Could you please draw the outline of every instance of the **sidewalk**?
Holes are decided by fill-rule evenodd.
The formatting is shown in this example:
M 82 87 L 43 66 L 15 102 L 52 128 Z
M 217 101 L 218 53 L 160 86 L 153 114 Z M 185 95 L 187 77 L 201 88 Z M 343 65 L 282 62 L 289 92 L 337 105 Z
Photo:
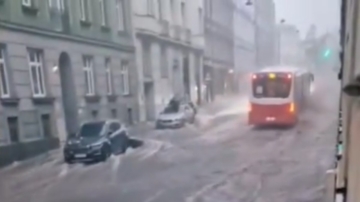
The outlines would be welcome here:
M 199 108 L 199 112 L 197 117 L 197 121 L 196 125 L 199 127 L 203 127 L 208 125 L 212 123 L 214 120 L 223 118 L 226 116 L 231 116 L 236 115 L 247 112 L 248 104 L 248 100 L 245 96 L 241 95 L 227 95 L 225 96 L 219 97 L 212 103 L 207 104 Z

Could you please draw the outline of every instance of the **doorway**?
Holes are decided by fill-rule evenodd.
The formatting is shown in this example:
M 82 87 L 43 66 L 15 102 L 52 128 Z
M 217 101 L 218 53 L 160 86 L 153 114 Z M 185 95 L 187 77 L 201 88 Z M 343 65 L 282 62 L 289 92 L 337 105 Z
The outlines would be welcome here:
M 155 101 L 154 90 L 154 86 L 152 82 L 148 82 L 144 83 L 144 95 L 145 106 L 146 116 L 146 120 L 149 121 L 155 120 Z
M 74 83 L 72 67 L 70 58 L 68 54 L 64 52 L 63 51 L 60 55 L 59 60 L 59 70 L 61 86 L 62 100 L 64 115 L 65 122 L 67 135 L 70 135 L 76 133 L 79 125 L 78 124 L 78 114 L 77 97 L 76 88 Z
M 190 76 L 189 59 L 188 57 L 184 57 L 183 60 L 183 78 L 184 92 L 187 97 L 190 98 L 191 93 Z

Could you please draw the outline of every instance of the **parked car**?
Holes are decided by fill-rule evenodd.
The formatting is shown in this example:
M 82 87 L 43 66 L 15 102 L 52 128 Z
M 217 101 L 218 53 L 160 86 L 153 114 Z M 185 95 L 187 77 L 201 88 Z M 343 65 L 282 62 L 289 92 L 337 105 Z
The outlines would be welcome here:
M 179 128 L 183 127 L 186 123 L 192 123 L 195 121 L 196 115 L 196 110 L 192 104 L 190 103 L 180 103 L 175 107 L 171 105 L 168 105 L 159 115 L 156 121 L 156 127 L 157 129 L 166 128 Z
M 66 144 L 63 151 L 64 157 L 65 162 L 69 163 L 73 163 L 75 161 L 98 160 L 105 161 L 114 153 L 124 153 L 128 147 L 129 141 L 128 132 L 125 126 L 116 120 L 107 120 L 105 121 L 95 121 L 84 123 L 76 135 L 68 137 Z

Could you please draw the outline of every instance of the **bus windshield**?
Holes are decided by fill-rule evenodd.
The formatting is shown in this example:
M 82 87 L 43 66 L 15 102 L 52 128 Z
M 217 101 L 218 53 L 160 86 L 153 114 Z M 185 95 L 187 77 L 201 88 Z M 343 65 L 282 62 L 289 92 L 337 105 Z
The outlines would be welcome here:
M 291 81 L 292 79 L 285 76 L 281 76 L 277 75 L 275 77 L 271 78 L 270 78 L 266 75 L 257 75 L 256 78 L 253 78 L 252 83 L 252 88 L 253 94 L 255 98 L 285 98 L 289 97 L 291 89 Z

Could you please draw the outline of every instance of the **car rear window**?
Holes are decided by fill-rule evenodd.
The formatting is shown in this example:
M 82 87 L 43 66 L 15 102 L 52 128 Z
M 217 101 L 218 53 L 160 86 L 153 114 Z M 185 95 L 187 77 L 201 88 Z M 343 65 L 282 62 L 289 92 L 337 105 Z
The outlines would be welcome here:
M 86 137 L 93 137 L 100 136 L 102 132 L 103 128 L 105 124 L 105 122 L 103 121 L 99 122 L 94 122 L 86 123 L 82 125 L 79 132 L 79 136 Z

